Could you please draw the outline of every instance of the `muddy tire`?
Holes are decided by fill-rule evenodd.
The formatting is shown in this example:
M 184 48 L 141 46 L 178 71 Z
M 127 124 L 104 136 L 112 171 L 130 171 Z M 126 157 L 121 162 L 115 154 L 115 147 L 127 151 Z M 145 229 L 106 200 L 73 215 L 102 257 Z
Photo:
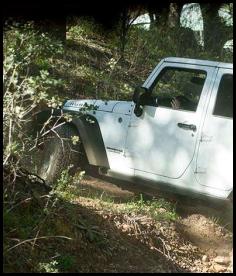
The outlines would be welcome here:
M 74 126 L 66 124 L 55 129 L 55 133 L 51 131 L 49 136 L 44 142 L 41 149 L 40 159 L 41 159 L 38 166 L 37 173 L 46 183 L 52 186 L 55 184 L 57 179 L 61 176 L 61 172 L 66 169 L 71 165 L 72 165 L 69 171 L 72 176 L 80 166 L 85 162 L 83 154 L 81 150 L 82 146 L 80 142 L 75 145 L 72 143 L 71 138 L 73 136 L 78 136 L 78 132 Z

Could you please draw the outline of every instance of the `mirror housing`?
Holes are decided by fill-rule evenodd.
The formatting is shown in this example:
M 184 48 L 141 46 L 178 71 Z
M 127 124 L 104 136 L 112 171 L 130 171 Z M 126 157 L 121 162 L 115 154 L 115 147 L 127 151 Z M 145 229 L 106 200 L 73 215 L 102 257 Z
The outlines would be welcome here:
M 144 106 L 146 105 L 153 106 L 157 107 L 158 105 L 158 98 L 156 96 L 152 96 L 150 90 L 145 87 L 136 87 L 134 91 L 133 97 L 132 99 L 135 104 L 138 104 Z
M 143 113 L 143 107 L 141 105 L 137 105 L 137 103 L 134 108 L 134 114 L 138 117 L 140 117 Z
M 141 95 L 145 94 L 149 91 L 148 90 L 146 87 L 138 86 L 137 86 L 134 91 L 132 99 L 135 104 L 139 103 Z
M 133 101 L 135 104 L 134 112 L 137 117 L 139 117 L 142 115 L 143 111 L 143 106 L 147 105 L 149 106 L 153 106 L 157 107 L 158 105 L 158 98 L 154 96 L 150 95 L 151 94 L 149 90 L 145 87 L 139 86 L 135 88 L 133 96 Z

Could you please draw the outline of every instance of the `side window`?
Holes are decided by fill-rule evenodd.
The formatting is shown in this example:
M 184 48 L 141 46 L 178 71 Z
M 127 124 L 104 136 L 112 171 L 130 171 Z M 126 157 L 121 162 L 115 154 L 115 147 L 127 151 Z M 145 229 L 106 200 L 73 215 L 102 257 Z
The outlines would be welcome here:
M 213 115 L 223 116 L 224 117 L 228 117 L 232 118 L 233 116 L 233 75 L 229 74 L 224 74 L 221 79 L 218 90 L 216 101 L 213 113 Z
M 206 77 L 206 72 L 201 70 L 189 69 L 169 67 L 165 67 L 160 73 L 152 87 L 152 94 L 158 97 L 158 102 L 159 106 L 183 110 L 192 111 L 196 111 Z

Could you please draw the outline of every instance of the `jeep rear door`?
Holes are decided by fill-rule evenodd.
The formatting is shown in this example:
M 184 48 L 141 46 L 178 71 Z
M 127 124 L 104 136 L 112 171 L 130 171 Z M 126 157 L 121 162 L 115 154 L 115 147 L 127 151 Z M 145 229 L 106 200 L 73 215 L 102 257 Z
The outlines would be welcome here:
M 216 80 L 212 91 L 210 100 L 200 138 L 199 148 L 198 149 L 196 159 L 196 167 L 195 174 L 198 182 L 205 187 L 209 187 L 221 190 L 231 190 L 233 186 L 233 69 L 219 68 Z
M 125 157 L 130 159 L 131 168 L 135 169 L 135 175 L 145 177 L 159 175 L 169 178 L 179 178 L 185 171 L 193 160 L 197 139 L 208 92 L 213 82 L 212 80 L 216 67 L 207 66 L 177 62 L 163 62 L 160 66 L 156 68 L 144 85 L 151 90 L 153 95 L 157 95 L 159 100 L 159 107 L 147 106 L 144 107 L 144 111 L 141 117 L 138 117 L 132 112 L 128 131 L 125 152 Z M 171 101 L 174 96 L 179 99 L 184 99 L 179 109 L 172 108 Z M 179 105 L 175 104 L 175 108 Z

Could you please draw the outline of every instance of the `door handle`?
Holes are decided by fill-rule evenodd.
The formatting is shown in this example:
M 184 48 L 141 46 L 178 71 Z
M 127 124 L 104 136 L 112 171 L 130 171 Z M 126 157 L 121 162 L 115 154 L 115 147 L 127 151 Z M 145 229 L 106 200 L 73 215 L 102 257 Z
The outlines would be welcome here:
M 178 123 L 177 122 L 177 126 L 186 130 L 190 130 L 195 131 L 197 130 L 196 125 L 192 124 Z

